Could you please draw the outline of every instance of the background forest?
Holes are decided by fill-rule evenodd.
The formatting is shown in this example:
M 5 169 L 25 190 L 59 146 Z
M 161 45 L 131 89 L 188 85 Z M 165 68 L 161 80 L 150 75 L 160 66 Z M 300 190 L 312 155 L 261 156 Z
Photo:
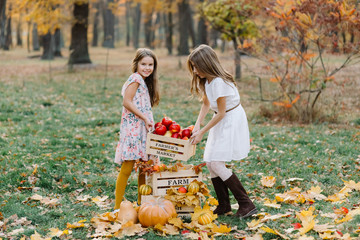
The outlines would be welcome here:
M 94 239 L 117 238 L 142 239 L 200 239 L 214 238 L 220 239 L 359 239 L 360 155 L 360 79 L 359 49 L 360 37 L 360 17 L 359 0 L 268 0 L 132 0 L 0 0 L 0 239 Z M 116 225 L 106 214 L 113 209 L 115 182 L 120 167 L 113 162 L 115 147 L 118 140 L 122 97 L 119 90 L 131 72 L 131 62 L 137 47 L 152 48 L 158 57 L 161 98 L 160 105 L 154 109 L 155 122 L 167 115 L 184 127 L 195 123 L 200 106 L 198 99 L 190 96 L 190 82 L 186 67 L 187 54 L 199 44 L 208 44 L 216 50 L 222 63 L 236 78 L 242 104 L 247 114 L 251 136 L 251 153 L 245 160 L 228 166 L 236 172 L 260 211 L 255 218 L 240 220 L 225 216 L 216 218 L 217 230 L 185 227 L 192 221 L 186 218 L 180 223 L 158 229 Z M 132 174 L 126 196 L 131 202 L 137 199 L 136 174 Z M 197 147 L 196 154 L 186 164 L 201 164 L 206 137 Z M 214 197 L 215 193 L 207 178 L 209 174 L 204 166 L 205 181 Z M 163 157 L 162 162 L 169 166 L 177 163 Z

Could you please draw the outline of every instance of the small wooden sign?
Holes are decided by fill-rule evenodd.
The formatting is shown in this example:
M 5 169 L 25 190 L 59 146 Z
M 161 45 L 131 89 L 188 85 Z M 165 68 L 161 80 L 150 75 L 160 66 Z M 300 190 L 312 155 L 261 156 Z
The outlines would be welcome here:
M 147 134 L 146 149 L 146 153 L 149 154 L 158 155 L 156 156 L 171 158 L 177 160 L 187 161 L 191 156 L 195 155 L 196 149 L 196 145 L 191 144 L 189 140 L 186 140 L 168 137 L 163 136 L 151 133 Z

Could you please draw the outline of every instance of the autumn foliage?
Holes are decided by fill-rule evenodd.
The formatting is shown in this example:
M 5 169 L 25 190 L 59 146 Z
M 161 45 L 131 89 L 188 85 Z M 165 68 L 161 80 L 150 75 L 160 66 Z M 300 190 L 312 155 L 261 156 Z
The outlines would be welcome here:
M 273 84 L 274 88 L 265 90 L 273 92 L 271 102 L 285 111 L 293 111 L 297 116 L 299 121 L 306 122 L 312 122 L 316 108 L 316 104 L 330 82 L 335 80 L 335 74 L 353 62 L 359 55 L 359 42 L 354 40 L 359 34 L 360 16 L 354 5 L 347 1 L 312 0 L 294 1 L 278 0 L 269 4 L 264 13 L 266 18 L 273 23 L 275 29 L 263 28 L 261 37 L 253 41 L 252 53 L 266 63 L 266 68 L 272 76 L 268 79 Z M 340 51 L 340 47 L 347 57 L 336 67 L 332 69 L 326 64 L 330 54 Z

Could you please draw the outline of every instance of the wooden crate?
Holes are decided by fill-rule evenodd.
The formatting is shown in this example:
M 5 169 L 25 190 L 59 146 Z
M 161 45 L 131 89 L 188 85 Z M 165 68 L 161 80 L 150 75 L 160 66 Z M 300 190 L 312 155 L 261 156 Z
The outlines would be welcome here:
M 185 140 L 168 137 L 150 133 L 147 135 L 146 148 L 146 153 L 149 154 L 157 155 L 161 157 L 165 157 L 170 158 L 177 160 L 187 161 L 190 157 L 194 155 L 196 150 L 196 145 L 191 144 L 189 140 Z
M 187 165 L 182 168 L 181 168 L 176 172 L 172 172 L 166 171 L 164 172 L 154 173 L 151 175 L 146 177 L 146 184 L 150 185 L 152 187 L 153 191 L 153 195 L 158 196 L 162 196 L 166 195 L 166 191 L 171 187 L 173 187 L 177 188 L 189 184 L 194 180 L 202 181 L 202 171 L 197 174 L 195 172 L 189 165 Z
M 154 198 L 159 197 L 165 197 L 167 189 L 173 187 L 177 188 L 183 186 L 187 186 L 194 180 L 202 181 L 203 177 L 202 172 L 196 174 L 191 165 L 186 165 L 183 167 L 179 168 L 177 172 L 172 172 L 166 171 L 164 172 L 154 173 L 149 176 L 146 176 L 146 184 L 152 186 L 152 195 L 141 195 L 141 202 L 146 202 Z M 190 213 L 194 213 L 194 206 L 183 206 L 179 207 L 175 207 L 176 210 L 179 216 L 190 216 Z

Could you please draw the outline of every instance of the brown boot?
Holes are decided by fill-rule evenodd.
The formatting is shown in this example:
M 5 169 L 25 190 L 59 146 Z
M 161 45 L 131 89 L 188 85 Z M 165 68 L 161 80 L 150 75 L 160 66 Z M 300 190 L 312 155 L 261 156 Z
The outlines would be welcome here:
M 231 211 L 231 207 L 230 203 L 229 194 L 227 187 L 220 177 L 215 177 L 217 178 L 211 178 L 219 204 L 215 210 L 214 209 L 214 214 L 221 215 L 227 215 L 232 213 Z
M 257 210 L 255 206 L 248 196 L 245 190 L 237 176 L 233 173 L 232 176 L 225 181 L 224 182 L 233 194 L 239 205 L 239 208 L 235 216 L 242 218 L 250 217 L 252 215 L 257 213 Z

